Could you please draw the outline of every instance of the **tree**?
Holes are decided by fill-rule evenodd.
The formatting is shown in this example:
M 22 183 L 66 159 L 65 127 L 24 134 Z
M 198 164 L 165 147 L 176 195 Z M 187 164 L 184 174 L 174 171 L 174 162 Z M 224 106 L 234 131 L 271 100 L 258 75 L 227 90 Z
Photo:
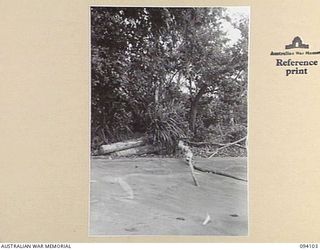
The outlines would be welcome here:
M 226 109 L 225 102 L 233 112 L 223 113 L 231 120 L 242 122 L 236 117 L 240 110 L 245 113 L 247 58 L 247 24 L 244 20 L 236 27 L 243 32 L 242 38 L 232 46 L 227 44 L 228 39 L 222 27 L 224 22 L 230 22 L 223 8 L 117 8 L 91 7 L 91 36 L 92 116 L 92 136 L 96 135 L 105 142 L 121 140 L 137 133 L 153 133 L 161 127 L 163 133 L 162 138 L 176 137 L 189 131 L 196 135 L 197 129 L 197 119 L 199 124 L 211 120 L 206 118 L 205 111 L 219 116 Z M 238 98 L 243 94 L 244 98 Z
M 196 131 L 196 121 L 199 103 L 202 97 L 207 94 L 218 96 L 223 96 L 229 92 L 224 85 L 232 85 L 236 81 L 244 74 L 246 74 L 247 52 L 247 33 L 243 29 L 243 36 L 239 42 L 232 47 L 228 47 L 226 34 L 222 30 L 222 22 L 229 20 L 227 16 L 225 16 L 222 8 L 217 8 L 213 9 L 189 9 L 181 14 L 179 27 L 183 27 L 180 34 L 185 42 L 180 45 L 180 67 L 183 71 L 190 97 L 190 115 L 189 120 L 190 126 L 190 130 L 195 133 Z M 246 25 L 242 25 L 239 28 L 245 29 Z M 234 92 L 230 91 L 231 95 Z

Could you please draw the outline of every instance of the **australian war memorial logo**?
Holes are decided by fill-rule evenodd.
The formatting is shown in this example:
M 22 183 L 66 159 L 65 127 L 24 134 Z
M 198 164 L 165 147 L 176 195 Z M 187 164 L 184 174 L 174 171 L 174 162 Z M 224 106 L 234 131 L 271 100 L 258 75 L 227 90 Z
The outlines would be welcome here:
M 270 55 L 276 57 L 275 62 L 275 67 L 281 67 L 285 69 L 285 76 L 302 75 L 309 74 L 310 68 L 313 67 L 318 67 L 319 65 L 318 59 L 313 58 L 320 55 L 320 51 L 313 51 L 309 49 L 309 44 L 303 42 L 303 40 L 298 36 L 293 38 L 292 42 L 284 46 L 284 51 L 271 51 Z M 301 56 L 304 56 L 302 61 Z M 310 59 L 309 56 L 313 56 Z
M 291 44 L 285 46 L 285 49 L 302 48 L 300 49 L 309 49 L 309 45 L 307 44 L 303 44 L 302 39 L 298 36 L 294 38 Z

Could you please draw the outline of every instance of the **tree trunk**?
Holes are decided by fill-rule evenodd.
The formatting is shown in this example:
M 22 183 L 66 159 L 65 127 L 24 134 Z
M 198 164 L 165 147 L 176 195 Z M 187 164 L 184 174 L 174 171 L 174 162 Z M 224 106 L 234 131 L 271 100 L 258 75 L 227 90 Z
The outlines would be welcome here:
M 133 148 L 123 150 L 115 152 L 110 154 L 111 157 L 117 157 L 121 156 L 122 157 L 126 157 L 135 155 L 139 155 L 153 153 L 157 152 L 161 149 L 158 147 L 157 147 L 150 145 L 144 145 L 146 146 L 141 146 Z
M 155 89 L 155 104 L 157 108 L 159 101 L 159 87 L 158 85 Z
M 199 102 L 201 98 L 205 93 L 207 88 L 207 86 L 203 86 L 196 95 L 194 99 L 192 100 L 191 105 L 190 116 L 189 127 L 191 131 L 195 134 L 196 132 L 196 122 L 198 107 Z
M 113 143 L 113 144 L 104 145 L 100 146 L 99 153 L 102 154 L 107 154 L 118 151 L 128 149 L 137 147 L 141 146 L 145 144 L 145 138 L 142 137 L 134 140 L 130 140 L 122 142 Z
M 191 105 L 190 115 L 190 119 L 189 126 L 191 131 L 195 134 L 196 126 L 194 125 L 196 125 L 197 109 L 198 102 L 192 102 Z

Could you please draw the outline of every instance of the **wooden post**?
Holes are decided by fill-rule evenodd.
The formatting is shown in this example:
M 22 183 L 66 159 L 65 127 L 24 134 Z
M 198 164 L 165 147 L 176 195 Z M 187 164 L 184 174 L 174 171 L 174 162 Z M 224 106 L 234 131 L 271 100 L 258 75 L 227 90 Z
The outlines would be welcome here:
M 200 186 L 194 174 L 194 167 L 192 162 L 193 156 L 193 155 L 192 151 L 191 151 L 189 146 L 184 145 L 184 142 L 180 140 L 178 144 L 178 148 L 181 149 L 190 168 L 192 177 L 194 182 L 195 186 Z

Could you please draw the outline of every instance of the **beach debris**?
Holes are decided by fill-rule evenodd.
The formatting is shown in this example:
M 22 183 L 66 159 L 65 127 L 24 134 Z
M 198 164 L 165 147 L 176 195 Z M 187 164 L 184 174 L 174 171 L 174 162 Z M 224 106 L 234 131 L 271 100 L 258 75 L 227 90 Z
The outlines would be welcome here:
M 207 225 L 210 221 L 211 223 L 211 218 L 209 214 L 207 212 L 207 215 L 205 219 L 202 224 L 203 225 Z

